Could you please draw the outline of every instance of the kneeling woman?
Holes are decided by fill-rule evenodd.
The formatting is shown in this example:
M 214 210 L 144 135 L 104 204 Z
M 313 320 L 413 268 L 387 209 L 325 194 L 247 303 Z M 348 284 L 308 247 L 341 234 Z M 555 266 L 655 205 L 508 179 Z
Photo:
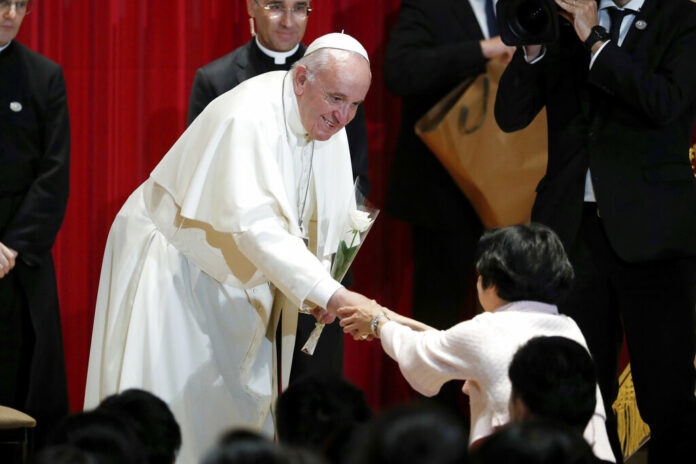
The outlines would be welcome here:
M 573 279 L 573 270 L 560 241 L 553 231 L 539 224 L 529 224 L 486 231 L 479 242 L 477 268 L 479 275 L 477 286 L 479 300 L 485 312 L 442 332 L 417 321 L 400 315 L 373 302 L 369 305 L 339 309 L 338 314 L 345 332 L 357 339 L 379 337 L 386 353 L 397 362 L 403 375 L 414 389 L 426 396 L 434 396 L 445 382 L 456 379 L 465 380 L 464 390 L 470 397 L 471 420 L 470 443 L 475 443 L 509 421 L 508 404 L 512 387 L 507 374 L 509 364 L 518 348 L 532 338 L 538 336 L 564 336 L 588 347 L 579 328 L 571 318 L 559 314 L 556 305 L 570 287 Z M 607 438 L 603 400 L 597 388 L 597 403 L 594 415 L 583 435 L 600 459 L 615 461 Z

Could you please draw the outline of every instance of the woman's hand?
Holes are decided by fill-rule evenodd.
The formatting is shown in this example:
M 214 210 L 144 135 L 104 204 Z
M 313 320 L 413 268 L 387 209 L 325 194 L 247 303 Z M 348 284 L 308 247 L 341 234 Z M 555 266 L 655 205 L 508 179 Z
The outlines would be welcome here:
M 352 335 L 355 340 L 370 340 L 374 338 L 370 327 L 373 320 L 376 316 L 386 311 L 386 309 L 373 300 L 371 300 L 358 306 L 346 306 L 342 307 L 337 310 L 337 316 L 341 319 L 340 324 L 343 328 L 343 331 Z

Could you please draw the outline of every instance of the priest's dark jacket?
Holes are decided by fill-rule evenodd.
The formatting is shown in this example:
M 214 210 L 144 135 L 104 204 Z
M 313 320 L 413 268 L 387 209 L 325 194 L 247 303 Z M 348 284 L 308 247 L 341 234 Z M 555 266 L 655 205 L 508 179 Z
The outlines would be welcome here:
M 61 67 L 14 40 L 0 54 L 0 242 L 19 252 L 15 266 L 0 282 L 0 343 L 2 354 L 0 361 L 0 403 L 19 409 L 33 416 L 37 421 L 36 437 L 39 442 L 49 427 L 68 413 L 68 400 L 60 318 L 55 273 L 51 250 L 64 217 L 69 191 L 70 130 L 65 83 Z

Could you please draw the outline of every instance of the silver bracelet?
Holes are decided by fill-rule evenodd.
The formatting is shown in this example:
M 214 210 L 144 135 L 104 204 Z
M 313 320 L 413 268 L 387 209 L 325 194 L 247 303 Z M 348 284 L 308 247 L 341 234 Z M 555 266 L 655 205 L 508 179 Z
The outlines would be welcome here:
M 379 333 L 378 335 L 377 330 L 378 324 L 380 319 L 385 318 L 390 321 L 390 318 L 384 313 L 380 313 L 371 321 L 370 328 L 371 333 L 377 338 L 379 338 Z

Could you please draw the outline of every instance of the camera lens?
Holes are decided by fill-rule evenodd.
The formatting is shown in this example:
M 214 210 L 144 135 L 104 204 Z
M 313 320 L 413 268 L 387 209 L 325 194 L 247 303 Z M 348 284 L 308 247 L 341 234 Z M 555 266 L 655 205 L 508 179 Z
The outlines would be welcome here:
M 507 45 L 518 46 L 522 45 L 551 43 L 557 40 L 559 36 L 559 13 L 555 0 L 498 0 L 497 9 L 500 35 L 503 42 Z
M 516 23 L 520 30 L 516 31 L 520 34 L 525 34 L 530 35 L 537 34 L 543 31 L 549 22 L 549 18 L 547 10 L 541 6 L 539 1 L 534 0 L 530 0 L 525 2 L 521 2 L 518 7 L 516 14 Z

